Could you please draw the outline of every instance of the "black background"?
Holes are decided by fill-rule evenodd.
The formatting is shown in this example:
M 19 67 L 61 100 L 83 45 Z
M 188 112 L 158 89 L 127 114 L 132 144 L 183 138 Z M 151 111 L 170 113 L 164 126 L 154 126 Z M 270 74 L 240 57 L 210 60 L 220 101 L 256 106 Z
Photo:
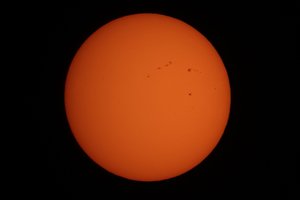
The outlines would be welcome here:
M 246 199 L 251 198 L 288 199 L 299 192 L 299 182 L 296 164 L 298 153 L 291 140 L 296 131 L 291 128 L 283 127 L 280 112 L 288 108 L 282 106 L 282 96 L 289 98 L 288 92 L 280 82 L 297 84 L 287 73 L 298 61 L 293 47 L 295 46 L 297 21 L 292 13 L 283 6 L 275 3 L 266 5 L 246 3 L 242 4 L 214 3 L 205 6 L 202 2 L 193 3 L 182 1 L 112 1 L 93 5 L 75 5 L 66 8 L 42 6 L 32 14 L 35 21 L 35 34 L 30 34 L 38 40 L 33 48 L 37 55 L 38 68 L 34 68 L 31 73 L 38 76 L 38 90 L 31 96 L 37 100 L 33 101 L 27 100 L 32 108 L 39 131 L 37 147 L 33 152 L 34 164 L 27 179 L 32 179 L 33 184 L 28 191 L 40 197 L 76 199 L 106 199 L 114 196 L 143 198 L 180 197 L 186 199 L 213 199 L 217 198 Z M 229 121 L 221 141 L 211 154 L 198 166 L 187 173 L 169 180 L 158 182 L 135 182 L 112 175 L 91 161 L 78 145 L 72 135 L 64 111 L 64 83 L 68 68 L 76 52 L 85 39 L 100 27 L 112 20 L 125 15 L 143 12 L 160 13 L 180 19 L 189 24 L 206 36 L 220 54 L 226 67 L 230 79 L 232 94 L 232 103 Z M 37 86 L 36 81 L 31 84 Z

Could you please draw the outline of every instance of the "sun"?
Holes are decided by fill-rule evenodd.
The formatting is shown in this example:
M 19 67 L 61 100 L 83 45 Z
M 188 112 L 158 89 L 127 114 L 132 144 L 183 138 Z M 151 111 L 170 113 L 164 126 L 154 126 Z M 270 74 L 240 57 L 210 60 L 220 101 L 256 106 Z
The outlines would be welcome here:
M 203 161 L 212 151 L 218 143 L 223 134 L 228 120 L 230 109 L 230 86 L 227 71 L 218 53 L 211 43 L 199 32 L 195 28 L 180 20 L 169 16 L 158 14 L 143 13 L 125 16 L 114 20 L 101 27 L 88 38 L 79 49 L 73 59 L 66 78 L 65 89 L 65 109 L 71 130 L 78 143 L 85 153 L 97 164 L 111 173 L 127 179 L 141 181 L 158 181 L 173 178 L 189 171 Z

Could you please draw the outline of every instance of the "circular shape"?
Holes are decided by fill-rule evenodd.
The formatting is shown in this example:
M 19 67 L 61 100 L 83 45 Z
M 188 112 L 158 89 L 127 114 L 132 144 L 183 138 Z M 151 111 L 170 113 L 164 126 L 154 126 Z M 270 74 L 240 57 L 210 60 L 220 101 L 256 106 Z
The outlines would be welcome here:
M 216 51 L 207 39 L 195 29 L 178 19 L 158 14 L 135 14 L 116 19 L 105 25 L 92 34 L 82 45 L 73 59 L 67 76 L 65 88 L 65 105 L 67 117 L 72 131 L 78 143 L 90 158 L 106 170 L 114 174 L 128 179 L 142 181 L 157 181 L 172 178 L 187 172 L 206 158 L 218 143 L 225 129 L 229 115 L 230 107 L 230 88 L 228 76 L 222 61 Z

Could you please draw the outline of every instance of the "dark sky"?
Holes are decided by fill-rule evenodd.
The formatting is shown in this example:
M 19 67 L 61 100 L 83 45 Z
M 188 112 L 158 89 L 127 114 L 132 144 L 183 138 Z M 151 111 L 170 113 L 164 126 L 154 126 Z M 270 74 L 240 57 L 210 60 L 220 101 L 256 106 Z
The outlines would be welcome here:
M 34 169 L 37 174 L 34 187 L 39 194 L 49 197 L 66 197 L 73 200 L 77 197 L 99 199 L 107 195 L 115 196 L 120 194 L 122 198 L 131 197 L 149 197 L 158 198 L 165 195 L 171 198 L 181 196 L 186 199 L 201 197 L 233 199 L 259 198 L 274 199 L 289 199 L 299 185 L 299 180 L 296 176 L 296 160 L 299 155 L 289 141 L 291 130 L 282 127 L 277 123 L 279 112 L 284 109 L 277 100 L 288 92 L 280 87 L 279 80 L 283 81 L 282 77 L 286 76 L 290 66 L 296 63 L 295 53 L 292 49 L 296 36 L 294 15 L 288 12 L 283 12 L 278 5 L 246 4 L 192 4 L 185 1 L 176 1 L 182 3 L 171 3 L 171 1 L 120 1 L 111 3 L 105 3 L 97 5 L 77 5 L 72 8 L 60 8 L 50 9 L 46 6 L 39 9 L 34 17 L 37 21 L 39 40 L 36 47 L 40 64 L 38 69 L 39 83 L 39 106 L 36 110 L 39 126 L 39 149 L 35 151 L 37 164 Z M 91 161 L 79 147 L 72 135 L 64 111 L 64 83 L 68 68 L 77 50 L 89 35 L 106 23 L 121 16 L 144 12 L 159 13 L 180 19 L 189 24 L 206 36 L 220 54 L 226 67 L 230 79 L 232 94 L 232 105 L 229 121 L 221 141 L 211 154 L 198 166 L 184 175 L 166 181 L 146 183 L 127 180 L 110 174 Z

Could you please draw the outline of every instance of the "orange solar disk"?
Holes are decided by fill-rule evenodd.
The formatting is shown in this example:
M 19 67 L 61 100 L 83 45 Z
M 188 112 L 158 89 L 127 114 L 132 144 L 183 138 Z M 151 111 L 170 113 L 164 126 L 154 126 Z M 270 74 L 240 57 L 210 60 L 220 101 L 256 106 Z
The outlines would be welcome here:
M 188 171 L 197 165 L 207 157 L 217 144 L 223 133 L 228 120 L 230 109 L 230 88 L 228 76 L 223 63 L 217 52 L 209 41 L 198 31 L 182 21 L 165 15 L 144 13 L 126 16 L 112 21 L 100 28 L 87 39 L 80 48 L 74 58 L 69 69 L 65 85 L 65 105 L 67 117 L 71 129 L 77 141 L 86 154 L 96 163 L 111 173 L 128 179 L 142 181 L 157 181 L 176 177 Z

